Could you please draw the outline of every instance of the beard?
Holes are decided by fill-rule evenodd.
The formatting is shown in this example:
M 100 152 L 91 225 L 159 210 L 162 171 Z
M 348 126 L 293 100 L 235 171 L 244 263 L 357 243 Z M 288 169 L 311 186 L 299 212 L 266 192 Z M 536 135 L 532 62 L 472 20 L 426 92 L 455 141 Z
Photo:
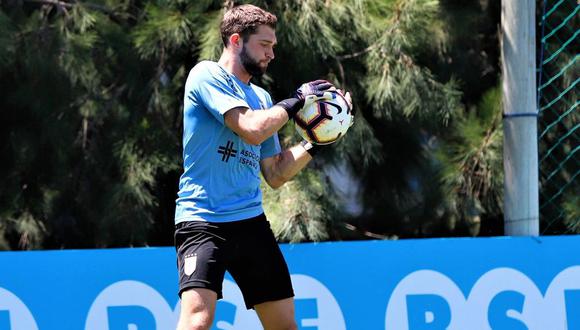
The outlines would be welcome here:
M 258 77 L 262 76 L 266 71 L 267 67 L 261 67 L 259 61 L 257 61 L 249 55 L 246 49 L 245 45 L 244 44 L 241 52 L 240 55 L 241 62 L 244 68 L 251 76 Z

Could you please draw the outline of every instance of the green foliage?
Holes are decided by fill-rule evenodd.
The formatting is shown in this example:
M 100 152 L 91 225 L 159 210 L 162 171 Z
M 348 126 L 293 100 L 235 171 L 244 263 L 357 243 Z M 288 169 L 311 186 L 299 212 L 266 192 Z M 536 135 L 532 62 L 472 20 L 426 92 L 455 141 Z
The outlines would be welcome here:
M 0 249 L 135 246 L 172 243 L 174 201 L 181 168 L 181 145 L 183 84 L 190 69 L 199 59 L 218 59 L 222 46 L 218 28 L 224 10 L 235 1 L 197 1 L 161 0 L 140 2 L 107 0 L 95 2 L 0 2 L 0 85 L 4 97 L 0 99 L 0 150 L 7 160 L 0 165 Z M 292 181 L 276 191 L 263 187 L 266 212 L 279 239 L 293 242 L 353 238 L 343 231 L 352 224 L 380 234 L 374 237 L 398 236 L 409 237 L 442 235 L 441 224 L 447 228 L 445 233 L 456 234 L 453 222 L 467 222 L 465 215 L 473 208 L 482 216 L 500 213 L 498 187 L 498 146 L 497 90 L 491 92 L 476 106 L 482 92 L 490 87 L 466 82 L 471 76 L 444 65 L 448 50 L 460 49 L 464 42 L 455 44 L 447 23 L 464 14 L 453 16 L 446 1 L 424 0 L 288 0 L 284 1 L 250 1 L 278 15 L 276 59 L 266 75 L 254 82 L 270 90 L 275 100 L 284 98 L 302 82 L 324 77 L 352 93 L 356 112 L 355 124 L 346 137 L 328 149 Z M 324 170 L 331 164 L 341 164 L 359 175 L 365 212 L 357 217 L 345 214 Z M 291 123 L 279 133 L 284 147 L 297 142 L 298 138 Z M 468 18 L 479 17 L 486 13 L 474 9 Z M 497 81 L 497 70 L 492 67 L 490 75 Z M 442 168 L 445 180 L 439 181 Z
M 199 59 L 202 60 L 204 59 L 217 61 L 223 47 L 223 43 L 221 39 L 221 35 L 219 31 L 219 28 L 223 14 L 223 11 L 216 11 L 206 15 L 208 17 L 200 21 L 204 24 L 199 29 L 204 32 L 199 34 L 198 41 L 200 45 L 200 50 Z
M 15 48 L 15 44 L 14 39 L 10 37 L 14 34 L 12 23 L 9 17 L 0 11 L 0 32 L 0 43 L 3 47 L 0 47 L 0 67 L 10 66 L 14 56 Z
M 118 5 L 115 10 L 128 11 L 115 13 L 113 9 L 94 4 L 62 4 L 3 6 L 2 18 L 9 17 L 14 21 L 12 31 L 2 29 L 1 36 L 11 33 L 16 55 L 13 65 L 2 67 L 0 83 L 8 94 L 1 102 L 2 109 L 12 109 L 2 112 L 2 149 L 11 161 L 1 167 L 0 172 L 6 184 L 0 189 L 2 216 L 3 246 L 27 248 L 52 247 L 76 247 L 146 245 L 158 203 L 156 193 L 158 178 L 170 171 L 177 171 L 179 152 L 176 112 L 181 101 L 173 96 L 177 90 L 172 82 L 160 87 L 159 77 L 166 69 L 156 76 L 148 63 L 141 61 L 132 45 L 129 6 Z M 181 46 L 176 40 L 181 36 L 170 34 L 169 46 Z M 176 69 L 171 75 L 183 80 L 184 70 Z M 173 108 L 170 114 L 162 111 L 168 108 Z
M 330 204 L 324 196 L 329 189 L 325 179 L 316 171 L 306 169 L 297 175 L 294 180 L 284 185 L 276 192 L 263 183 L 262 188 L 264 199 L 264 209 L 270 220 L 273 230 L 280 240 L 292 242 L 328 240 L 331 229 L 331 218 L 338 213 L 334 205 Z
M 369 51 L 366 57 L 367 76 L 361 81 L 366 91 L 366 96 L 369 101 L 376 104 L 374 116 L 383 116 L 390 117 L 394 111 L 401 113 L 408 118 L 416 115 L 432 119 L 437 115 L 446 122 L 456 109 L 459 95 L 452 81 L 448 87 L 436 81 L 431 74 L 428 69 L 418 66 L 415 62 L 412 55 L 413 49 L 419 46 L 426 39 L 426 35 L 433 32 L 426 29 L 427 26 L 436 26 L 428 22 L 437 20 L 438 1 L 400 1 L 394 3 L 392 11 L 387 14 L 391 17 L 388 23 L 389 28 L 385 31 L 380 31 L 376 41 L 367 48 Z M 441 102 L 448 99 L 450 102 Z
M 446 197 L 446 204 L 449 212 L 458 218 L 468 220 L 474 217 L 478 217 L 483 213 L 497 216 L 502 212 L 503 172 L 503 161 L 502 154 L 503 138 L 501 120 L 501 88 L 498 86 L 485 93 L 477 107 L 472 109 L 462 117 L 458 117 L 451 137 L 448 141 L 443 143 L 438 154 L 438 158 L 442 165 L 443 181 Z
M 142 23 L 137 26 L 133 32 L 135 46 L 143 59 L 153 58 L 163 58 L 167 49 L 175 49 L 186 46 L 189 43 L 192 36 L 192 24 L 191 20 L 197 17 L 188 17 L 187 12 L 192 12 L 190 8 L 186 9 L 182 11 L 176 10 L 165 4 L 158 5 L 154 3 L 149 3 L 144 7 L 143 19 Z
M 569 195 L 564 198 L 563 207 L 565 214 L 564 223 L 567 227 L 571 233 L 578 234 L 580 233 L 580 195 L 578 191 L 576 191 Z

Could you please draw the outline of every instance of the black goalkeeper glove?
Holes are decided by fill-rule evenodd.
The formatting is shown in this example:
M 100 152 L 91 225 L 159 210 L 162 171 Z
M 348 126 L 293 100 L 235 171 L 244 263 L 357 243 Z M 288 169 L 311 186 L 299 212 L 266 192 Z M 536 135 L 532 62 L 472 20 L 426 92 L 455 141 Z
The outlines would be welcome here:
M 292 95 L 292 97 L 281 101 L 276 104 L 285 109 L 288 114 L 288 118 L 293 118 L 296 114 L 304 105 L 306 98 L 311 95 L 317 98 L 323 98 L 324 92 L 334 87 L 331 83 L 325 80 L 316 80 L 301 85 Z
M 307 96 L 314 95 L 318 97 L 322 97 L 325 91 L 329 90 L 333 87 L 332 83 L 325 80 L 316 80 L 311 82 L 303 84 L 294 92 L 293 97 L 297 98 L 304 102 Z

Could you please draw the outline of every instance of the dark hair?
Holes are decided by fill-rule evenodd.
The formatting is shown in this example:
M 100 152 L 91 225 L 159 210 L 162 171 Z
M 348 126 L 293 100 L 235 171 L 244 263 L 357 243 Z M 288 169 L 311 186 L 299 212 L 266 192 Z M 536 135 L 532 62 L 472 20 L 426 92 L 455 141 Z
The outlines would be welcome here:
M 247 41 L 247 37 L 254 33 L 259 25 L 267 25 L 274 29 L 276 29 L 277 17 L 273 14 L 253 5 L 240 5 L 230 9 L 225 13 L 220 26 L 221 37 L 224 44 L 227 48 L 229 38 L 232 34 L 239 33 L 243 39 Z

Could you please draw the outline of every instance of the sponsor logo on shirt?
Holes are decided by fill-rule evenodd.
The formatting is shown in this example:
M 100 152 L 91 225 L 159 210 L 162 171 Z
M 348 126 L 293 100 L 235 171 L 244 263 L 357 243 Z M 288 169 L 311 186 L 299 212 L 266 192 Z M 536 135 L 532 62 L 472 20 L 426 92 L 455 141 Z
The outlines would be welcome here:
M 226 163 L 229 162 L 230 158 L 239 158 L 238 162 L 243 165 L 245 165 L 257 170 L 259 169 L 260 156 L 251 150 L 245 149 L 238 153 L 238 150 L 234 149 L 234 142 L 229 140 L 228 140 L 225 145 L 219 146 L 217 151 L 221 156 L 221 160 Z
M 259 165 L 260 157 L 255 153 L 249 150 L 245 149 L 240 152 L 240 159 L 239 161 L 241 164 L 249 166 L 255 169 L 259 169 Z
M 219 146 L 217 152 L 221 154 L 222 154 L 222 156 L 221 160 L 224 162 L 228 162 L 231 156 L 235 158 L 237 153 L 237 150 L 233 148 L 235 144 L 231 141 L 227 141 L 226 145 L 224 146 Z

